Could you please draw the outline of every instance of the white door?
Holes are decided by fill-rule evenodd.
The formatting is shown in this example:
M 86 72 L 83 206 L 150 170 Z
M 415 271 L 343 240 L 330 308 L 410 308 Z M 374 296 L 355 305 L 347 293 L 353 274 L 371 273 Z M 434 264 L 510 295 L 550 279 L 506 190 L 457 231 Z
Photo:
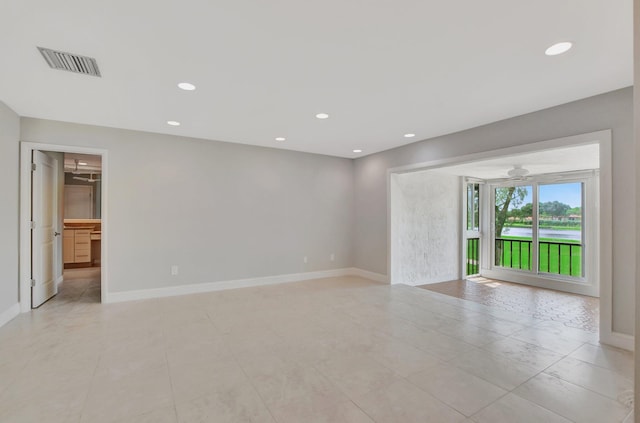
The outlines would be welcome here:
M 56 207 L 57 168 L 58 164 L 56 160 L 39 151 L 33 151 L 33 162 L 35 169 L 32 173 L 32 297 L 32 308 L 38 307 L 57 293 L 57 287 L 55 279 L 54 250 L 56 230 Z

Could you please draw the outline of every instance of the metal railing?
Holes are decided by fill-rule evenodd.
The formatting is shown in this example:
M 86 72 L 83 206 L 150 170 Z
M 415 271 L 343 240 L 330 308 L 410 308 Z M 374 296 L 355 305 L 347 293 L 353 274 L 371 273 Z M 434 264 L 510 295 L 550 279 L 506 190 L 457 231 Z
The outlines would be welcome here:
M 479 273 L 479 254 L 480 256 L 479 247 L 479 238 L 467 238 L 467 248 L 466 271 L 466 275 L 474 275 Z
M 583 276 L 582 269 L 582 250 L 583 246 L 581 243 L 561 242 L 539 241 L 538 260 L 538 268 L 540 272 L 579 277 Z M 526 270 L 532 270 L 532 240 L 525 240 L 495 238 L 495 256 L 496 260 L 495 264 L 502 267 Z

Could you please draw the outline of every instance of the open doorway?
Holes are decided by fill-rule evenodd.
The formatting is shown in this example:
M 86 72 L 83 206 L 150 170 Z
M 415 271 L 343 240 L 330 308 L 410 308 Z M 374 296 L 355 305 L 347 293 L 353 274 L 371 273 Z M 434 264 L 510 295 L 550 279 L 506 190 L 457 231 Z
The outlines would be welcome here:
M 599 318 L 600 337 L 605 343 L 611 339 L 611 195 L 610 132 L 600 132 L 547 141 L 490 152 L 389 170 L 389 271 L 392 283 L 402 283 L 416 286 L 471 279 L 473 275 L 488 288 L 497 280 L 601 298 L 601 310 Z M 456 248 L 450 248 L 453 240 Z
M 39 307 L 58 294 L 58 288 L 61 288 L 60 300 L 78 299 L 83 296 L 83 301 L 104 302 L 106 297 L 106 215 L 107 154 L 106 150 L 22 142 L 21 146 L 20 229 L 20 305 L 23 312 Z

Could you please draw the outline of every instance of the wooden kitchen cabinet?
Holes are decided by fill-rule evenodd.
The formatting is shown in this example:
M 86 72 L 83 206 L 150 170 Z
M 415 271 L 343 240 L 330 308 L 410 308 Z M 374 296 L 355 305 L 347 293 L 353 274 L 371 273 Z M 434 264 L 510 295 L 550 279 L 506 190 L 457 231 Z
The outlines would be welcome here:
M 92 228 L 83 228 L 79 229 L 64 229 L 63 244 L 63 255 L 65 264 L 74 263 L 87 263 L 91 262 L 91 234 Z
M 64 229 L 63 234 L 63 259 L 65 264 L 70 263 L 74 263 L 75 257 L 74 239 L 75 231 L 71 229 Z

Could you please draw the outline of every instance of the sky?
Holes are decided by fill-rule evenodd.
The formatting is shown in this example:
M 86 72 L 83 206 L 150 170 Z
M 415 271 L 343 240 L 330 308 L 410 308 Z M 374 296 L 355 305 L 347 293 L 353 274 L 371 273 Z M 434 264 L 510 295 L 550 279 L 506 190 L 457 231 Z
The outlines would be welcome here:
M 581 207 L 582 200 L 581 183 L 577 182 L 578 183 L 563 183 L 557 184 L 539 185 L 539 200 L 541 203 L 554 201 L 558 201 L 562 203 L 567 204 L 571 207 Z M 527 195 L 521 205 L 527 204 L 532 202 L 532 189 L 529 185 Z

